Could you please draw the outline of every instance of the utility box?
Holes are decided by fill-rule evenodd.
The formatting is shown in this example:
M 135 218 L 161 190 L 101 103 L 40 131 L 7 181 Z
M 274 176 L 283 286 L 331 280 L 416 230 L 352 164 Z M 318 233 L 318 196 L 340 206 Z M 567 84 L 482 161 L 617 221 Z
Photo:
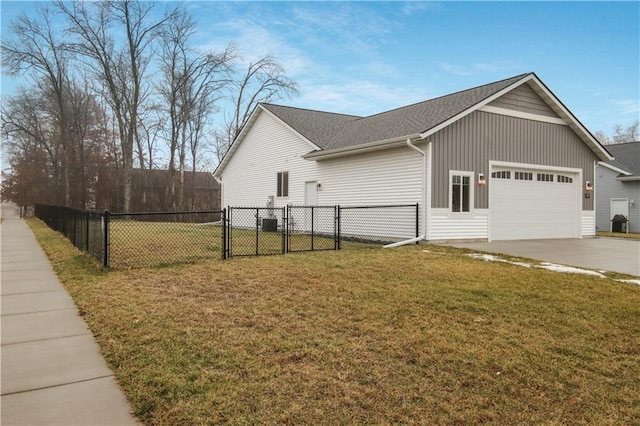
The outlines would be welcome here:
M 277 232 L 278 228 L 277 218 L 263 218 L 262 221 L 262 231 L 269 232 Z
M 611 221 L 612 223 L 612 232 L 622 233 L 626 233 L 627 231 L 627 224 L 628 220 L 624 215 L 620 214 L 616 214 Z

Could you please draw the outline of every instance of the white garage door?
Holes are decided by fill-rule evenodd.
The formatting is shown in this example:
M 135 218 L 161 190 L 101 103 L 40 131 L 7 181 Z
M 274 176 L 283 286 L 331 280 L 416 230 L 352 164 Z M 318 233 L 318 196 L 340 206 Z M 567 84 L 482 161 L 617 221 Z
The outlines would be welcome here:
M 491 169 L 489 184 L 490 232 L 491 240 L 543 239 L 548 238 L 579 238 L 580 195 L 578 174 L 538 169 L 495 167 Z

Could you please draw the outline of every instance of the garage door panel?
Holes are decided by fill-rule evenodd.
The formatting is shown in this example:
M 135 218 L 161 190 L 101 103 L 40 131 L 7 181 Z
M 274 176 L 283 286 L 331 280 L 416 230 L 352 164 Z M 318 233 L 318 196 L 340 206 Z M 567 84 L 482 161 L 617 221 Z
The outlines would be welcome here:
M 540 239 L 547 238 L 576 238 L 578 213 L 577 176 L 569 175 L 573 177 L 573 183 L 557 182 L 557 173 L 546 170 L 533 170 L 533 178 L 536 179 L 537 173 L 554 174 L 554 182 L 540 182 L 536 180 L 515 180 L 515 173 L 518 169 L 502 169 L 511 171 L 509 178 L 491 178 L 489 183 L 490 230 L 492 240 Z

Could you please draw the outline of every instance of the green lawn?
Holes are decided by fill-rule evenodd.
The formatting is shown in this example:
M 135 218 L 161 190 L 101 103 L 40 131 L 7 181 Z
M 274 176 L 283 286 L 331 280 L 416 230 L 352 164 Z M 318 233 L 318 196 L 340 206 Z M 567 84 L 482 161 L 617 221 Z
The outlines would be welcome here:
M 178 266 L 105 272 L 38 220 L 28 221 L 89 326 L 141 422 L 150 425 L 205 424 L 565 424 L 602 425 L 639 424 L 640 401 L 640 286 L 601 278 L 555 272 L 472 259 L 464 251 L 438 246 L 410 246 L 389 250 L 332 251 L 205 262 Z
M 619 238 L 636 239 L 640 239 L 640 233 L 622 233 L 604 232 L 600 232 L 601 231 L 597 232 L 597 237 L 610 237 Z
M 116 220 L 110 222 L 110 269 L 129 269 L 133 268 L 167 266 L 222 258 L 222 227 L 218 224 L 210 224 Z M 276 254 L 283 254 L 283 234 L 278 232 L 267 232 L 235 228 L 231 232 L 231 251 L 233 256 L 248 256 Z M 302 234 L 291 234 L 287 243 L 292 251 L 333 250 L 335 246 L 333 236 L 313 236 Z M 380 247 L 378 245 L 367 245 L 361 242 L 343 241 L 342 248 Z

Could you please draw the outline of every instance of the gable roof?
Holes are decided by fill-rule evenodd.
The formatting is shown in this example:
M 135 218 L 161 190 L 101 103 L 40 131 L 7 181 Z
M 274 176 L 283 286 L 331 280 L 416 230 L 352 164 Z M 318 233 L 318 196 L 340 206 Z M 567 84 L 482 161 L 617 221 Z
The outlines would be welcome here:
M 620 144 L 607 145 L 607 150 L 614 156 L 614 160 L 605 163 L 627 172 L 622 174 L 627 176 L 640 177 L 640 141 L 635 142 L 619 143 Z
M 438 125 L 528 75 L 523 74 L 518 76 L 403 107 L 373 115 L 365 117 L 350 116 L 340 115 L 337 120 L 333 123 L 331 131 L 321 134 L 317 133 L 318 138 L 309 139 L 324 150 L 329 150 L 352 147 L 372 142 L 389 140 L 398 138 L 413 137 Z M 284 112 L 283 107 L 267 104 L 262 104 L 268 109 L 273 112 L 295 129 L 306 135 L 304 131 L 300 130 L 306 127 L 320 127 L 322 122 L 331 117 L 327 113 L 298 109 L 298 114 L 291 114 L 292 107 L 286 110 L 287 114 L 279 115 L 279 112 Z
M 613 159 L 609 153 L 534 73 L 526 73 L 502 80 L 373 115 L 365 117 L 304 109 L 265 103 L 260 103 L 214 174 L 219 175 L 238 144 L 241 140 L 257 115 L 266 111 L 297 133 L 312 147 L 312 151 L 302 157 L 309 159 L 323 159 L 368 150 L 403 144 L 409 139 L 423 139 L 467 115 L 481 108 L 506 93 L 523 84 L 528 84 L 549 106 L 583 141 L 603 161 L 609 161 Z

